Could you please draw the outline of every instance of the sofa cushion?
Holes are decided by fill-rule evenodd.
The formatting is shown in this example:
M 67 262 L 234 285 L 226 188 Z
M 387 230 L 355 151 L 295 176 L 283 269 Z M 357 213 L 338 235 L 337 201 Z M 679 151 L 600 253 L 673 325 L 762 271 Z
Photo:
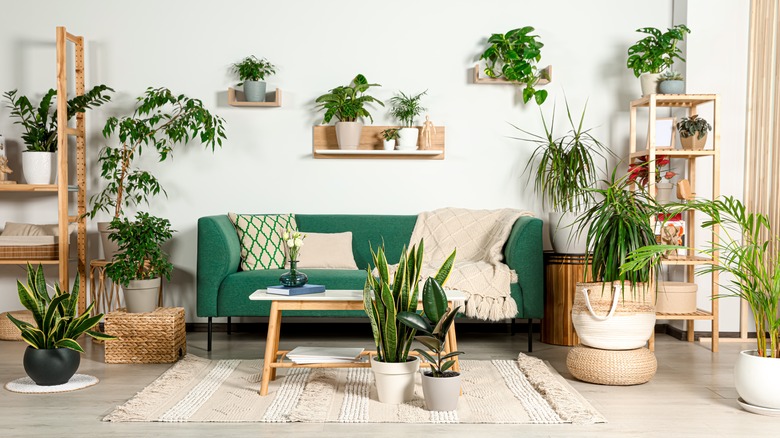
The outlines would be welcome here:
M 305 232 L 305 238 L 304 245 L 301 249 L 298 258 L 298 268 L 344 269 L 354 270 L 358 269 L 353 256 L 352 247 L 352 232 L 332 233 L 315 233 Z M 285 264 L 285 268 L 289 268 L 290 264 L 288 259 Z
M 293 215 L 255 215 L 227 213 L 237 232 L 241 249 L 241 269 L 247 271 L 251 270 L 280 268 L 284 266 L 285 260 L 285 253 L 281 234 L 287 229 L 298 229 Z

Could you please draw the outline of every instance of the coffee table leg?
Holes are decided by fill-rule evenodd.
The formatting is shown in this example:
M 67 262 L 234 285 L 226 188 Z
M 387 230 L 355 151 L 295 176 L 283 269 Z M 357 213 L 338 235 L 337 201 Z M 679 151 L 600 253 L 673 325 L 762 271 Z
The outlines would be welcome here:
M 455 331 L 455 322 L 454 320 L 448 331 L 447 338 L 447 347 L 450 352 L 457 351 L 457 341 Z M 453 370 L 458 372 L 460 371 L 459 360 L 457 356 L 454 358 L 455 362 L 453 366 Z
M 271 367 L 271 363 L 275 362 L 278 345 L 279 329 L 281 313 L 278 309 L 277 302 L 273 301 L 270 308 L 265 353 L 263 360 L 263 368 L 261 384 L 259 395 L 263 396 L 267 395 L 269 382 L 272 377 L 272 371 L 276 369 Z
M 280 332 L 281 325 L 282 311 L 277 309 L 276 312 L 276 320 L 277 322 L 275 326 L 274 340 L 274 353 L 273 357 L 275 362 L 277 360 L 278 350 L 279 350 Z M 270 381 L 276 380 L 277 368 L 273 367 L 271 368 Z

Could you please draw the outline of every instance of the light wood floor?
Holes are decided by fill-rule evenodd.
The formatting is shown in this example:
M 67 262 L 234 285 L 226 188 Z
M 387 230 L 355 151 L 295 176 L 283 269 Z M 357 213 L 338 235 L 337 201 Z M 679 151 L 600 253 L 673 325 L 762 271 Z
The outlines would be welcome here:
M 658 373 L 649 384 L 631 387 L 610 387 L 587 384 L 573 380 L 566 370 L 565 359 L 568 348 L 541 344 L 536 337 L 534 356 L 547 360 L 608 419 L 607 424 L 581 426 L 565 425 L 546 426 L 516 425 L 443 425 L 365 424 L 347 425 L 325 424 L 216 424 L 104 423 L 99 420 L 116 406 L 124 402 L 164 372 L 171 365 L 107 365 L 103 363 L 103 346 L 85 340 L 87 354 L 82 357 L 80 373 L 95 375 L 102 381 L 96 386 L 80 391 L 46 395 L 22 395 L 0 390 L 0 437 L 32 436 L 65 437 L 103 436 L 124 437 L 265 436 L 314 437 L 416 436 L 447 435 L 451 436 L 530 437 L 568 436 L 587 437 L 678 437 L 758 437 L 775 436 L 780 419 L 755 415 L 741 410 L 735 400 L 737 396 L 733 386 L 732 369 L 737 351 L 753 347 L 749 344 L 721 344 L 721 352 L 713 355 L 705 345 L 686 343 L 661 334 L 657 340 Z M 265 346 L 263 333 L 215 334 L 214 350 L 210 354 L 205 351 L 205 333 L 188 333 L 188 349 L 190 354 L 216 359 L 227 358 L 259 358 Z M 510 359 L 526 351 L 526 336 L 497 333 L 459 333 L 459 348 L 467 352 L 468 359 Z M 363 345 L 370 348 L 363 325 L 356 325 L 355 333 L 323 334 L 314 325 L 311 336 L 285 336 L 283 326 L 281 348 L 285 349 L 300 345 Z M 0 381 L 6 382 L 23 376 L 22 357 L 25 346 L 20 342 L 0 342 Z

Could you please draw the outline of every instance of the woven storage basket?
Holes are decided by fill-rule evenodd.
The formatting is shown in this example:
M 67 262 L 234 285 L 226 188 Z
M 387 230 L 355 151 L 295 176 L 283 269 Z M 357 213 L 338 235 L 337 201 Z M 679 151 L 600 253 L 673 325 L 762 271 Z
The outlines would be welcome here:
M 43 260 L 56 260 L 59 256 L 59 244 L 44 244 L 46 245 L 14 246 L 0 246 L 0 259 L 7 260 L 22 260 L 26 259 Z
M 567 358 L 567 366 L 573 377 L 586 382 L 607 385 L 634 385 L 648 382 L 655 375 L 657 368 L 657 362 L 653 353 L 646 348 L 642 348 L 631 350 L 604 350 L 591 348 L 580 345 L 570 349 Z
M 158 307 L 155 311 L 148 313 L 127 313 L 123 308 L 105 315 L 105 332 L 119 339 L 106 341 L 105 358 L 105 363 L 173 363 L 186 354 L 186 342 L 184 308 L 170 308 Z
M 21 321 L 28 322 L 35 325 L 35 322 L 31 311 L 27 310 L 16 310 L 18 311 L 3 312 L 0 316 L 0 340 L 13 341 L 22 341 L 21 332 L 11 321 L 7 316 L 10 313 L 15 318 Z

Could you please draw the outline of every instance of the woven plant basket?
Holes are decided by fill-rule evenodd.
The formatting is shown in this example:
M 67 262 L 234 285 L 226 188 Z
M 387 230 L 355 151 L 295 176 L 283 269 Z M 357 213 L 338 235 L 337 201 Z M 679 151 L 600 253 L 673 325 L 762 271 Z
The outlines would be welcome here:
M 647 382 L 655 375 L 657 368 L 657 362 L 653 353 L 646 348 L 614 351 L 595 349 L 580 345 L 571 349 L 567 356 L 567 366 L 572 375 L 576 378 L 583 381 L 596 384 L 621 386 L 642 384 Z
M 105 315 L 105 332 L 119 339 L 105 341 L 105 363 L 173 363 L 186 354 L 186 342 L 184 308 L 170 308 L 158 307 L 155 311 L 147 313 L 127 313 L 123 308 Z
M 18 311 L 3 312 L 0 316 L 0 340 L 13 341 L 22 341 L 21 332 L 11 321 L 7 316 L 9 313 L 15 318 L 21 321 L 28 322 L 32 324 L 36 324 L 31 311 L 27 310 L 16 310 Z

